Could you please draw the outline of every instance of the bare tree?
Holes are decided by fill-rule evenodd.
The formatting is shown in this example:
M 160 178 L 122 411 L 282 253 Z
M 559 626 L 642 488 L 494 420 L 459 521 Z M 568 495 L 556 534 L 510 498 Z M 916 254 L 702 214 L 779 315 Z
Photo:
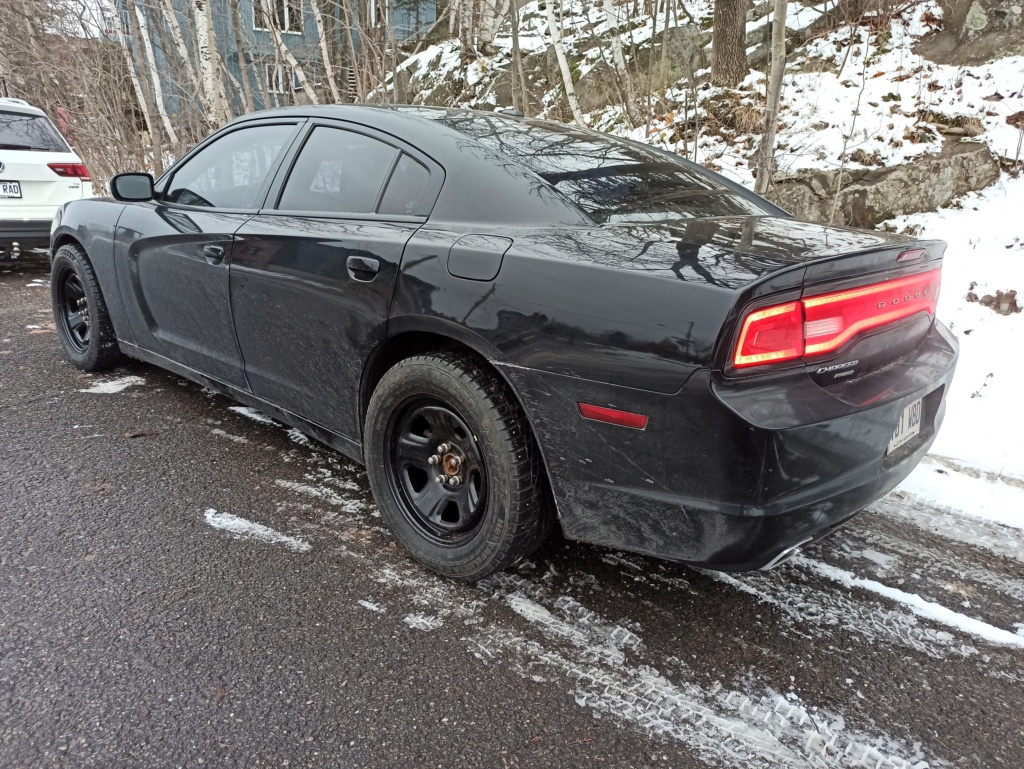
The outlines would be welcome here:
M 640 121 L 632 79 L 626 66 L 619 29 L 618 17 L 612 5 L 612 0 L 603 0 L 603 10 L 611 32 L 611 40 L 612 56 L 615 69 L 622 86 L 626 112 L 633 126 L 639 125 Z
M 552 41 L 559 67 L 567 100 L 575 122 L 580 125 L 584 125 L 583 115 L 576 94 L 572 76 L 561 40 L 560 25 L 554 14 L 554 0 L 547 0 L 546 4 L 548 31 Z
M 711 81 L 713 85 L 731 87 L 738 85 L 748 72 L 746 57 L 746 12 L 750 4 L 750 0 L 715 0 L 714 7 L 712 46 Z
M 168 138 L 172 145 L 177 145 L 178 141 L 177 135 L 168 116 L 161 81 L 161 74 L 153 51 L 152 42 L 146 17 L 141 8 L 132 0 L 127 0 L 127 8 L 133 34 L 133 41 L 136 41 L 136 55 L 145 65 L 143 71 L 147 73 L 147 79 L 151 82 L 153 106 Z
M 212 126 L 229 117 L 228 109 L 223 96 L 223 87 L 220 75 L 219 58 L 215 44 L 211 44 L 212 18 L 211 20 L 209 0 L 191 0 L 195 28 L 196 42 L 204 103 L 208 111 L 208 119 Z
M 772 30 L 771 67 L 767 93 L 767 101 L 764 132 L 758 153 L 754 191 L 759 194 L 765 194 L 774 171 L 774 157 L 776 133 L 786 59 L 786 32 L 787 0 L 775 0 L 772 22 L 773 26 Z
M 342 100 L 338 85 L 336 81 L 325 29 L 324 18 L 318 0 L 310 0 L 310 6 L 315 20 L 324 69 L 324 75 L 335 103 L 340 103 Z
M 512 62 L 511 87 L 513 106 L 526 114 L 530 114 L 529 97 L 529 91 L 523 66 L 519 38 L 519 26 L 520 22 L 518 0 L 512 0 L 509 5 L 512 46 Z
M 239 9 L 239 0 L 229 0 L 229 7 L 240 72 L 244 107 L 246 112 L 252 112 L 255 107 L 250 81 L 249 67 L 247 59 L 247 46 L 243 38 Z

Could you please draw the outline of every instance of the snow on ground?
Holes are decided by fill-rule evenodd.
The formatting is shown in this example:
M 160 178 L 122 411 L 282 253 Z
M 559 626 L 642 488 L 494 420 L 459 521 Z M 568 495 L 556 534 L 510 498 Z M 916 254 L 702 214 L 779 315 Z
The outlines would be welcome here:
M 240 538 L 251 539 L 272 544 L 280 544 L 296 552 L 307 552 L 312 548 L 309 543 L 301 539 L 289 536 L 266 526 L 229 513 L 221 512 L 212 508 L 205 510 L 204 519 L 207 524 L 215 528 L 225 531 Z
M 962 353 L 948 398 L 945 422 L 931 451 L 936 455 L 952 458 L 985 471 L 1024 479 L 1024 453 L 1021 449 L 1021 438 L 1024 434 L 1024 410 L 1019 403 L 1020 386 L 1024 378 L 1024 312 L 1003 316 L 978 303 L 968 303 L 965 298 L 971 287 L 979 297 L 1001 290 L 1020 290 L 1024 297 L 1024 230 L 1021 223 L 1024 210 L 1024 178 L 1012 179 L 1005 175 L 994 187 L 963 198 L 958 207 L 891 220 L 898 229 L 912 226 L 919 237 L 945 240 L 949 245 L 945 256 L 938 316 L 958 337 Z M 930 482 L 938 482 L 925 466 L 911 477 L 908 489 L 917 494 Z M 1024 507 L 1018 501 L 1013 517 L 1020 526 L 1024 520 Z M 957 485 L 957 500 L 969 500 L 971 495 L 968 489 Z M 996 487 L 989 487 L 984 495 L 998 494 Z M 954 492 L 953 487 L 945 483 L 945 491 Z
M 114 394 L 119 393 L 131 386 L 139 386 L 145 384 L 145 379 L 138 376 L 126 376 L 117 379 L 102 381 L 86 389 L 80 389 L 78 392 L 94 394 Z

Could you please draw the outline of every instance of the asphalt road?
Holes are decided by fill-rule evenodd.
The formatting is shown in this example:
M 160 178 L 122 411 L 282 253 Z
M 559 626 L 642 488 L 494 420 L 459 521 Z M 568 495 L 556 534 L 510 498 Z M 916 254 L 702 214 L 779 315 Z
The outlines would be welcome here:
M 962 518 L 892 494 L 799 560 L 767 574 L 722 576 L 576 544 L 551 547 L 517 571 L 472 588 L 435 578 L 407 559 L 380 524 L 362 469 L 333 452 L 157 368 L 135 363 L 102 375 L 82 374 L 64 361 L 52 331 L 45 264 L 0 264 L 0 767 L 595 767 L 1024 767 L 1024 563 L 1024 532 Z

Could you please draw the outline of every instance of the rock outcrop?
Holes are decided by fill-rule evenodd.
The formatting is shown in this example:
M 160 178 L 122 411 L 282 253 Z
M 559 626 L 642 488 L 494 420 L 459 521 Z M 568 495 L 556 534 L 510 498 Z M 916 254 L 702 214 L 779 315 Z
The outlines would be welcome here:
M 943 11 L 943 30 L 921 41 L 917 49 L 929 59 L 941 64 L 960 65 L 977 65 L 1003 56 L 1024 55 L 1024 0 L 941 0 Z
M 915 158 L 905 164 L 883 168 L 843 171 L 842 185 L 837 185 L 838 171 L 807 171 L 776 182 L 769 191 L 768 197 L 799 218 L 820 222 L 829 222 L 837 186 L 841 188 L 833 224 L 870 228 L 894 216 L 936 210 L 969 192 L 985 189 L 999 178 L 999 165 L 987 145 L 972 142 L 948 140 L 940 153 Z

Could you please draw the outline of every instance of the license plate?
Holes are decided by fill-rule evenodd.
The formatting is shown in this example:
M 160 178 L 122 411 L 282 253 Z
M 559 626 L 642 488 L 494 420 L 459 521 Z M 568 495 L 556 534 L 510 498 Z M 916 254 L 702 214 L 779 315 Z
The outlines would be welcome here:
M 21 198 L 22 196 L 20 182 L 16 181 L 0 181 L 0 198 Z
M 906 407 L 902 412 L 887 448 L 887 454 L 892 453 L 910 441 L 920 433 L 923 410 L 923 401 L 919 399 Z

